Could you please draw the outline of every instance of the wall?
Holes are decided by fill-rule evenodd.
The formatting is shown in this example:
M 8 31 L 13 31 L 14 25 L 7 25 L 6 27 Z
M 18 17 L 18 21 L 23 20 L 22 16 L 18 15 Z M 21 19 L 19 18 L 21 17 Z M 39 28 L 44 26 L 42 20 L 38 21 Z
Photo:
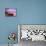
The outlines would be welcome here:
M 0 44 L 5 44 L 6 43 L 7 45 L 8 41 L 7 37 L 9 33 L 10 32 L 16 32 L 17 34 L 17 24 L 46 24 L 46 0 L 0 0 Z M 17 16 L 15 17 L 5 17 L 5 13 L 4 15 L 5 8 L 8 8 L 6 7 L 11 8 L 17 8 Z M 17 40 L 16 41 L 17 43 Z

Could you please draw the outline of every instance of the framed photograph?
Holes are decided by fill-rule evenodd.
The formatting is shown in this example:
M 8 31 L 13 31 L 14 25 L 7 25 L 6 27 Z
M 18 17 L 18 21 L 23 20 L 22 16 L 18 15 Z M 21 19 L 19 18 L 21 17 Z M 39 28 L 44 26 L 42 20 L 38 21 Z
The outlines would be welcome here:
M 43 25 L 34 24 L 36 25 L 32 24 L 22 24 L 18 25 L 18 32 L 19 36 L 18 34 L 19 40 L 19 41 L 23 40 L 27 40 L 36 41 L 46 41 L 46 25 L 43 24 Z
M 5 8 L 5 16 L 16 16 L 16 8 Z

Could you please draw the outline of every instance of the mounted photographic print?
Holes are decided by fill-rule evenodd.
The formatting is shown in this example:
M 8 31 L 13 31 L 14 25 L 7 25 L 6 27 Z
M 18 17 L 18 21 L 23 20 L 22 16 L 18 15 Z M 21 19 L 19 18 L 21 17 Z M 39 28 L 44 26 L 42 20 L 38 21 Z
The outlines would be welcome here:
M 16 8 L 5 8 L 5 16 L 16 16 Z
M 18 37 L 20 40 L 19 41 L 23 40 L 27 40 L 36 41 L 46 41 L 46 25 L 42 24 L 44 25 L 35 25 L 31 24 L 33 25 L 29 24 L 22 24 L 18 25 Z M 20 34 L 19 35 L 19 33 L 20 33 Z M 19 36 L 20 36 L 20 37 L 19 38 Z

